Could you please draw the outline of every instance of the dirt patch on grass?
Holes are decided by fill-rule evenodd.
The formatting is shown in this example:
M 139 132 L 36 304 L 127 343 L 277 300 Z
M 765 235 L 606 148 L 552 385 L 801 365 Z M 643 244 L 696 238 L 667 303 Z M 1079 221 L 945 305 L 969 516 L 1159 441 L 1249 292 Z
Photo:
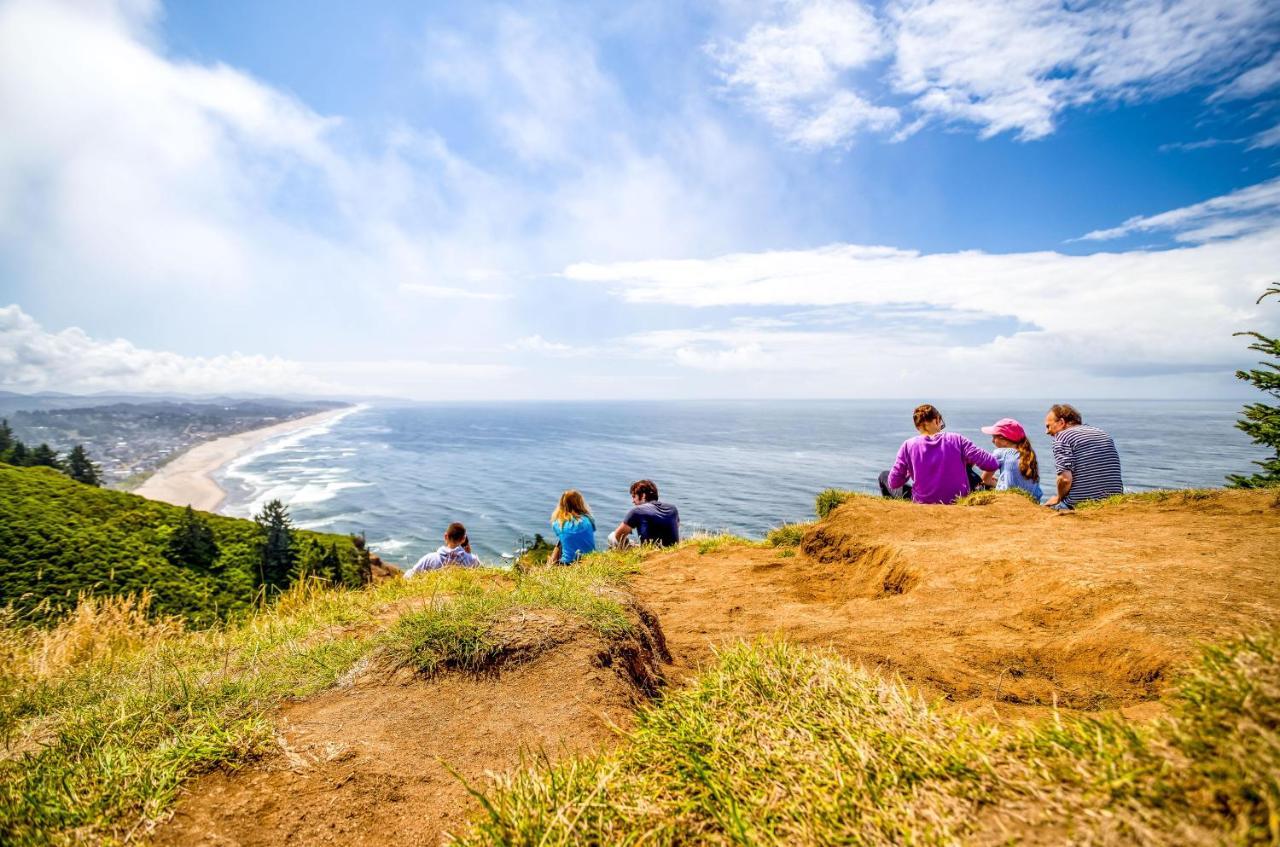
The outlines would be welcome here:
M 618 739 L 614 727 L 627 727 L 636 704 L 648 698 L 662 683 L 663 634 L 636 610 L 639 624 L 633 635 L 611 640 L 555 611 L 527 610 L 494 628 L 501 647 L 494 662 L 477 673 L 445 672 L 428 680 L 407 667 L 395 668 L 376 660 L 354 670 L 337 688 L 281 709 L 276 753 L 236 771 L 217 771 L 194 781 L 172 819 L 155 832 L 151 840 L 160 845 L 411 844 L 443 844 L 445 832 L 458 829 L 477 808 L 459 777 L 478 788 L 487 787 L 490 773 L 510 769 L 535 756 L 557 757 L 608 747 Z
M 805 534 L 798 551 L 740 546 L 705 553 L 687 548 L 653 557 L 635 581 L 636 593 L 662 620 L 680 674 L 704 665 L 715 646 L 761 634 L 779 634 L 802 644 L 831 646 L 852 659 L 897 675 L 925 690 L 971 708 L 1026 715 L 1051 704 L 1082 710 L 1118 708 L 1139 712 L 1162 693 L 1172 670 L 1201 644 L 1280 620 L 1280 586 L 1274 576 L 1280 559 L 1280 512 L 1274 492 L 1218 492 L 1125 502 L 1061 515 L 1015 495 L 991 496 L 981 506 L 931 507 L 854 497 Z

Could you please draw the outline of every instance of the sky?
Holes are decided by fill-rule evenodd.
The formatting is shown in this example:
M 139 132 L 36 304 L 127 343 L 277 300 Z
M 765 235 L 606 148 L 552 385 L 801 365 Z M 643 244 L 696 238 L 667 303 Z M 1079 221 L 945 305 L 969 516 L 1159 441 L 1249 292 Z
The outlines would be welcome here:
M 1232 375 L 1255 360 L 1239 330 L 1280 333 L 1280 300 L 1254 301 L 1280 274 L 1280 6 L 1272 0 L 835 0 L 471 3 L 304 1 L 0 0 L 0 390 L 274 394 L 456 401 L 731 398 L 1247 398 L 1252 390 Z

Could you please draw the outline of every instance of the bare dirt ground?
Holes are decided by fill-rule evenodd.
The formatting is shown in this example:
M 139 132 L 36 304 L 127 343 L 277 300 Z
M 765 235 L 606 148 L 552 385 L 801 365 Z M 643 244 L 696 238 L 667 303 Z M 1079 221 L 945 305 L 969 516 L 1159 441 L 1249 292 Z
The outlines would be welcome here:
M 796 642 L 824 646 L 970 708 L 1029 715 L 1041 710 L 1010 707 L 1057 705 L 1077 709 L 1121 708 L 1137 717 L 1163 692 L 1175 667 L 1194 653 L 1199 644 L 1280 620 L 1280 499 L 1273 491 L 1170 494 L 1163 502 L 1129 502 L 1059 515 L 1014 495 L 991 496 L 989 505 L 950 508 L 918 506 L 872 498 L 854 498 L 806 534 L 798 553 L 738 546 L 704 554 L 690 547 L 651 559 L 635 582 L 636 595 L 661 619 L 680 676 L 708 661 L 715 645 L 776 633 Z
M 659 672 L 657 656 L 637 655 L 637 643 L 606 643 L 581 626 L 551 617 L 511 621 L 510 655 L 519 658 L 482 674 L 447 673 L 428 681 L 406 670 L 390 673 L 374 664 L 353 674 L 346 684 L 281 710 L 277 753 L 236 771 L 216 771 L 193 782 L 172 819 L 151 836 L 153 843 L 164 845 L 229 845 L 340 844 L 344 845 L 439 844 L 477 809 L 460 777 L 476 788 L 487 788 L 488 773 L 511 769 L 536 756 L 555 757 L 607 747 L 619 738 L 614 727 L 626 727 L 646 684 L 635 672 Z

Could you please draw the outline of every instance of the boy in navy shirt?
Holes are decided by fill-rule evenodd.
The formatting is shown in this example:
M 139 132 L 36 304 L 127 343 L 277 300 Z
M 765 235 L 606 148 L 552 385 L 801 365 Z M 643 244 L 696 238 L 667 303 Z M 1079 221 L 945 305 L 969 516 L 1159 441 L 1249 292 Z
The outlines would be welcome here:
M 658 490 L 655 483 L 649 480 L 641 480 L 632 484 L 630 491 L 634 505 L 609 539 L 614 546 L 625 546 L 631 532 L 636 530 L 640 542 L 661 546 L 673 545 L 679 542 L 679 513 L 674 505 L 661 502 L 658 498 Z

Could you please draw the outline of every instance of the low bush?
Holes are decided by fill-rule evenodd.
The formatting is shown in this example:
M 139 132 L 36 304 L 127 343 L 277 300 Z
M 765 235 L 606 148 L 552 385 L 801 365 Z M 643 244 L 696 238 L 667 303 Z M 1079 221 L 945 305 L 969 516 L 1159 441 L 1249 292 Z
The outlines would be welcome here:
M 812 527 L 812 523 L 791 523 L 782 525 L 771 530 L 767 533 L 764 541 L 767 546 L 778 548 L 795 547 L 799 546 L 806 531 Z
M 836 508 L 854 497 L 865 496 L 857 492 L 832 488 L 828 488 L 817 495 L 815 506 L 815 510 L 819 519 L 824 519 Z

